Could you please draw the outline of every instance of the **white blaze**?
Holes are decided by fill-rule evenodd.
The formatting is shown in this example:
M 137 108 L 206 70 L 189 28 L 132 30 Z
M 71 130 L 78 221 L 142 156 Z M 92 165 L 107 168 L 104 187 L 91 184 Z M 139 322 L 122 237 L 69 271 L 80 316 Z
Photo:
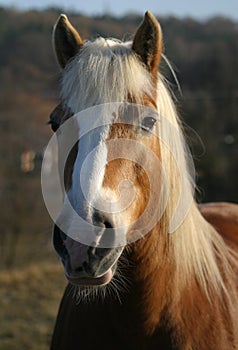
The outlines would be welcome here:
M 107 125 L 99 127 L 91 132 L 90 134 L 83 137 L 79 142 L 78 151 L 73 170 L 72 179 L 72 190 L 71 188 L 72 202 L 74 208 L 77 212 L 82 210 L 81 206 L 82 202 L 89 208 L 93 209 L 94 204 L 100 193 L 105 173 L 105 169 L 107 162 L 107 147 L 106 142 L 109 133 L 110 127 Z

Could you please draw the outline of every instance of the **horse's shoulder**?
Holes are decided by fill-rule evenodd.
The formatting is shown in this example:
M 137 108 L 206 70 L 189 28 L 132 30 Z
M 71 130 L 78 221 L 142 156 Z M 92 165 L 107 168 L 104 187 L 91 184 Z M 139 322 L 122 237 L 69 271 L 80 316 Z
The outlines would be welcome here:
M 238 204 L 225 202 L 216 202 L 212 203 L 207 203 L 199 205 L 200 212 L 207 221 L 225 238 L 233 241 L 238 244 Z

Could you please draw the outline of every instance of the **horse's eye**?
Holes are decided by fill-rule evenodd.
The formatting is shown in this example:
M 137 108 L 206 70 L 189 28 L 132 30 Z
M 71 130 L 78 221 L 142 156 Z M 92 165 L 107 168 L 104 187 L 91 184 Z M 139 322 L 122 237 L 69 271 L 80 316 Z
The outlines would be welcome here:
M 55 120 L 50 119 L 47 123 L 47 124 L 51 125 L 51 128 L 55 133 L 59 127 L 59 124 L 54 121 Z
M 56 132 L 59 127 L 60 127 L 62 119 L 63 120 L 65 120 L 72 116 L 73 114 L 67 105 L 62 101 L 57 105 L 51 113 L 49 119 L 48 124 L 50 124 L 53 131 Z
M 142 129 L 146 130 L 147 131 L 151 131 L 153 129 L 155 122 L 156 124 L 156 119 L 154 117 L 148 116 L 146 117 L 142 120 L 141 125 Z

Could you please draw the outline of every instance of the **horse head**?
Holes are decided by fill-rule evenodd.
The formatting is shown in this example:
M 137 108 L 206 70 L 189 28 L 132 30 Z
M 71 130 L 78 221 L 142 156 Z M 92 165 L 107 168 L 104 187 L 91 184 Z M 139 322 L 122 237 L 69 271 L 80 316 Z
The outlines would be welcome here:
M 128 241 L 133 241 L 135 236 L 142 235 L 138 222 L 143 222 L 149 218 L 142 215 L 150 200 L 151 186 L 146 169 L 150 168 L 153 174 L 158 162 L 155 158 L 160 156 L 160 149 L 157 134 L 159 119 L 157 104 L 157 72 L 162 53 L 162 33 L 158 22 L 151 13 L 147 12 L 142 23 L 136 32 L 133 41 L 124 43 L 117 40 L 99 38 L 92 42 L 88 41 L 84 42 L 79 34 L 64 15 L 60 16 L 55 26 L 53 37 L 54 47 L 59 64 L 63 70 L 62 87 L 62 102 L 50 117 L 55 130 L 77 115 L 78 125 L 72 124 L 68 129 L 80 136 L 72 147 L 64 169 L 65 204 L 54 227 L 54 245 L 64 264 L 66 275 L 71 283 L 82 285 L 99 285 L 109 283 L 116 269 L 117 261 Z M 148 148 L 154 156 L 148 158 Z M 64 231 L 60 226 L 64 222 Z M 77 217 L 82 218 L 79 224 Z M 159 193 L 155 200 L 159 200 Z

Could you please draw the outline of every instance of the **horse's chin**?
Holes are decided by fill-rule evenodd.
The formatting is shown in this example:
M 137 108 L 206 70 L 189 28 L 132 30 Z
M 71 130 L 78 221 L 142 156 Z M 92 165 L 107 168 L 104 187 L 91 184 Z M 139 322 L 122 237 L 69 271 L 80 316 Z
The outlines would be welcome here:
M 99 277 L 76 277 L 66 276 L 70 284 L 77 286 L 86 287 L 93 287 L 104 286 L 108 284 L 112 279 L 114 274 L 113 269 L 114 268 L 110 268 L 106 273 Z

